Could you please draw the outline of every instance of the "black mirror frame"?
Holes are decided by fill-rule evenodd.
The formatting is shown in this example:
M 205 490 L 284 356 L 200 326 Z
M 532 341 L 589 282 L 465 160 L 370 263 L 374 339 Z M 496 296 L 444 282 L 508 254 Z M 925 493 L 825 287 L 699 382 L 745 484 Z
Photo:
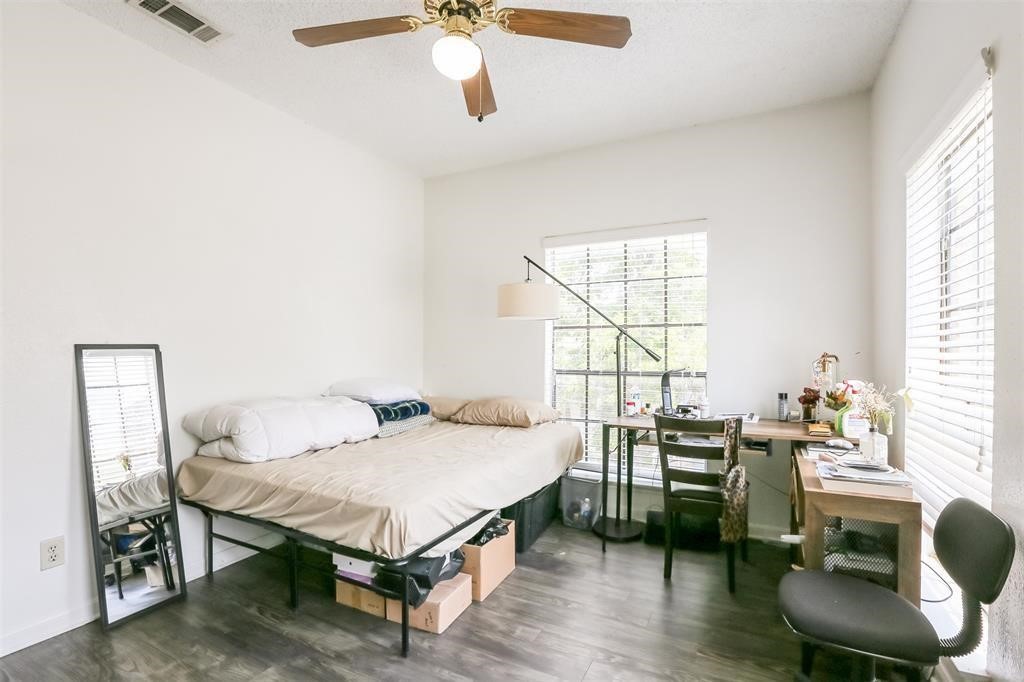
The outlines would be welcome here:
M 169 438 L 161 352 L 158 344 L 74 344 L 80 424 L 82 436 L 83 460 L 89 502 L 88 506 L 93 553 L 93 559 L 101 621 L 105 629 L 109 629 L 168 604 L 185 599 L 187 591 L 176 501 L 176 490 Z M 106 601 L 105 568 L 100 537 L 95 495 L 83 359 L 83 352 L 90 350 L 150 350 L 154 352 L 160 413 L 162 424 L 163 447 L 168 489 L 168 500 L 172 525 L 171 540 L 174 545 L 177 561 L 178 592 L 165 599 L 145 607 L 112 623 L 109 620 Z

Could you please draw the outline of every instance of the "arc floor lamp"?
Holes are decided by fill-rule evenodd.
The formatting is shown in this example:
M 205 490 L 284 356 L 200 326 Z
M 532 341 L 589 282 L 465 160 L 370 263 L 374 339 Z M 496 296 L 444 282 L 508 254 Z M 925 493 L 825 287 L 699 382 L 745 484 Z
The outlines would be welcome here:
M 500 285 L 498 291 L 498 317 L 506 319 L 533 320 L 553 320 L 559 317 L 559 287 L 567 291 L 610 325 L 617 331 L 615 352 L 616 376 L 616 407 L 618 417 L 623 415 L 622 343 L 624 338 L 634 343 L 656 362 L 661 362 L 662 358 L 574 290 L 529 257 L 524 255 L 527 266 L 526 281 Z M 642 525 L 628 518 L 624 520 L 619 519 L 619 506 L 617 502 L 615 521 L 607 527 L 595 528 L 595 532 L 611 540 L 624 540 L 636 538 L 642 532 Z M 532 266 L 549 278 L 554 284 L 532 281 L 530 271 Z M 616 447 L 619 476 L 617 480 L 621 480 L 621 439 Z M 619 499 L 620 487 L 616 485 L 616 498 Z M 632 470 L 626 473 L 632 479 Z

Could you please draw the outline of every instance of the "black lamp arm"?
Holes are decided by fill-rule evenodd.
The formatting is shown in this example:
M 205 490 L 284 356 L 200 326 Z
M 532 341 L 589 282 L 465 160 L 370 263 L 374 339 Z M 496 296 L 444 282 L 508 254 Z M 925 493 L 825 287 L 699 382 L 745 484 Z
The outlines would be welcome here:
M 527 261 L 528 265 L 535 267 L 557 284 L 569 292 L 590 309 L 615 328 L 620 334 L 633 342 L 637 345 L 649 356 L 657 362 L 662 361 L 661 357 L 638 340 L 622 327 L 594 306 L 585 298 L 561 281 L 540 265 L 525 255 L 522 257 Z

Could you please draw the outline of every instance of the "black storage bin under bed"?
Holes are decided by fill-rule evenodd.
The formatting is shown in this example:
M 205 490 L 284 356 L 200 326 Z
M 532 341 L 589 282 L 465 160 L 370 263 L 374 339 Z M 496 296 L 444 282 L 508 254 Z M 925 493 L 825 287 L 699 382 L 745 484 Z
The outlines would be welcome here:
M 559 478 L 554 482 L 512 505 L 501 510 L 502 518 L 514 520 L 516 530 L 515 534 L 516 552 L 521 553 L 529 549 L 537 538 L 543 533 L 558 514 L 559 492 Z

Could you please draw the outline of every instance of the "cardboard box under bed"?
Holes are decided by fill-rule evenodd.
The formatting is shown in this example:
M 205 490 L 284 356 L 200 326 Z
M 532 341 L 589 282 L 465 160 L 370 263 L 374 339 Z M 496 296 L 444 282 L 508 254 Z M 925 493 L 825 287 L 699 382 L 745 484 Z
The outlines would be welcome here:
M 438 584 L 432 589 L 425 602 L 415 609 L 410 609 L 410 624 L 413 628 L 437 634 L 444 632 L 473 601 L 481 601 L 487 598 L 515 568 L 515 521 L 508 521 L 508 534 L 493 539 L 481 546 L 467 544 L 461 546 L 466 558 L 461 572 L 454 577 Z M 396 622 L 401 622 L 401 604 L 399 600 L 387 599 L 369 589 L 338 580 L 335 585 L 337 602 L 364 612 Z

